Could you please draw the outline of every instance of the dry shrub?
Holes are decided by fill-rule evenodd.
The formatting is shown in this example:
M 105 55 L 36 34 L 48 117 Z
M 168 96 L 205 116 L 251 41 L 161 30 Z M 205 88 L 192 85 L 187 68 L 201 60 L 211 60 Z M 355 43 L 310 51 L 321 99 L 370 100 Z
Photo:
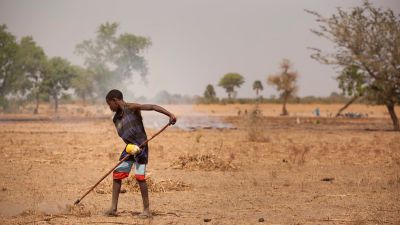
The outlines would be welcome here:
M 199 143 L 200 143 L 200 140 L 202 136 L 202 134 L 197 134 L 196 137 L 196 142 Z
M 174 161 L 171 166 L 176 169 L 181 169 L 196 170 L 196 169 L 208 171 L 218 170 L 225 171 L 232 170 L 236 170 L 237 168 L 232 162 L 233 158 L 231 155 L 230 159 L 226 160 L 222 159 L 216 155 L 212 153 L 207 153 L 205 154 L 195 154 L 191 155 L 187 154 L 179 157 L 178 160 Z
M 248 140 L 252 142 L 270 142 L 270 138 L 265 136 L 263 131 L 264 131 L 263 125 L 262 122 L 262 113 L 257 104 L 250 112 L 246 119 L 246 127 Z
M 148 187 L 149 192 L 155 193 L 157 192 L 180 191 L 189 190 L 191 186 L 179 180 L 175 180 L 167 179 L 168 180 L 155 181 L 151 176 L 147 176 L 146 180 Z M 121 193 L 125 193 L 126 191 L 133 192 L 140 192 L 139 186 L 134 176 L 131 176 L 123 180 L 123 184 L 122 186 Z M 108 180 L 107 182 L 102 182 L 97 188 L 96 186 L 95 192 L 99 194 L 112 194 L 112 181 Z
M 293 145 L 291 149 L 291 151 L 289 157 L 290 162 L 294 164 L 296 163 L 299 165 L 304 165 L 305 162 L 305 158 L 306 154 L 310 151 L 310 147 L 306 146 L 302 149 L 294 145 Z

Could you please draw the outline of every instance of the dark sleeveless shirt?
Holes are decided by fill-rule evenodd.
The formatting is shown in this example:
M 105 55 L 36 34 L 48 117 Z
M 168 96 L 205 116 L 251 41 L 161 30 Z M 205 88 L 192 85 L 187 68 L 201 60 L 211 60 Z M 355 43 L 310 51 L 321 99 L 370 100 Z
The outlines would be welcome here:
M 139 111 L 133 111 L 127 108 L 128 107 L 123 107 L 123 111 L 122 116 L 115 114 L 113 118 L 113 121 L 117 130 L 118 134 L 123 140 L 127 144 L 134 144 L 138 146 L 147 140 L 147 136 L 143 124 L 142 117 Z M 130 159 L 135 161 L 141 164 L 147 164 L 148 160 L 148 146 L 147 144 L 142 148 L 142 152 L 135 157 L 132 156 Z M 127 154 L 125 151 L 123 153 Z M 121 155 L 122 158 L 125 157 Z

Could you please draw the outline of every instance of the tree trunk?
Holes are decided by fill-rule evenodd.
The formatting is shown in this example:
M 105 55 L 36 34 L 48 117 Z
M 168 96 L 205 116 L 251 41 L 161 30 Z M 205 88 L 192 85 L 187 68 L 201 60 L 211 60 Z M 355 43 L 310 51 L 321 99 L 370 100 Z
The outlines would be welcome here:
M 86 104 L 86 96 L 84 93 L 82 96 L 83 105 L 85 108 Z
M 386 105 L 392 120 L 394 129 L 396 131 L 400 131 L 400 128 L 399 121 L 396 114 L 395 109 L 395 104 L 393 103 L 390 103 L 386 104 Z
M 286 96 L 283 100 L 284 100 L 283 104 L 282 113 L 281 115 L 283 116 L 287 116 L 288 114 L 288 112 L 286 108 L 287 100 Z
M 58 99 L 57 95 L 55 95 L 53 96 L 55 103 L 55 113 L 59 112 L 58 111 Z
M 39 111 L 39 93 L 37 93 L 35 97 L 36 101 L 36 108 L 34 110 L 34 114 L 38 114 L 39 113 L 38 109 Z
M 360 97 L 362 96 L 358 95 L 355 95 L 354 97 L 349 100 L 351 101 L 349 101 L 341 108 L 339 110 L 335 116 L 336 117 L 338 117 L 342 112 L 343 111 L 355 101 Z

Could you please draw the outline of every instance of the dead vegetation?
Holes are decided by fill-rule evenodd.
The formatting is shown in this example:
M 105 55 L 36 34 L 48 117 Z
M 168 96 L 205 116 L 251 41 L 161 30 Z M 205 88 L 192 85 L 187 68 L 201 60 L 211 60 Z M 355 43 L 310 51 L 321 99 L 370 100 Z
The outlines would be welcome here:
M 150 177 L 146 179 L 148 187 L 148 190 L 153 193 L 163 192 L 176 191 L 182 191 L 189 190 L 192 186 L 183 182 L 184 181 L 167 179 L 166 180 L 156 181 Z M 135 178 L 131 177 L 126 180 L 127 187 L 130 192 L 140 192 L 140 189 L 138 184 L 135 179 Z
M 206 153 L 202 154 L 194 154 L 190 155 L 188 154 L 181 156 L 175 161 L 172 163 L 171 167 L 177 169 L 198 170 L 211 171 L 218 170 L 223 171 L 227 171 L 236 170 L 237 166 L 232 163 L 233 158 L 232 156 L 226 160 L 221 158 L 213 153 Z
M 239 117 L 232 113 L 226 119 L 239 128 L 235 130 L 200 129 L 195 131 L 180 130 L 172 127 L 152 142 L 150 159 L 153 176 L 148 179 L 150 191 L 160 193 L 150 193 L 151 209 L 155 210 L 151 224 L 201 224 L 204 218 L 211 219 L 210 224 L 256 224 L 259 217 L 265 218 L 265 224 L 399 224 L 398 191 L 400 187 L 400 140 L 398 134 L 384 130 L 388 125 L 387 119 L 369 118 L 364 120 L 336 119 L 323 119 L 318 127 L 312 124 L 315 118 L 300 117 L 302 123 L 296 124 L 295 117 L 270 117 L 275 106 L 261 107 L 263 115 L 252 123 L 261 128 L 253 132 L 254 136 L 264 133 L 271 142 L 249 141 L 246 122 L 254 105 L 239 105 L 242 109 L 247 106 L 248 114 Z M 0 224 L 128 224 L 127 219 L 132 223 L 146 224 L 131 214 L 141 211 L 141 200 L 136 182 L 132 177 L 124 180 L 120 206 L 121 216 L 116 218 L 104 217 L 103 213 L 110 205 L 112 182 L 111 176 L 104 180 L 96 190 L 88 195 L 82 206 L 66 209 L 64 203 L 70 203 L 86 191 L 91 180 L 96 179 L 118 159 L 120 153 L 112 148 L 123 145 L 108 119 L 75 123 L 60 121 L 39 122 L 35 121 L 5 122 L 0 129 L 1 154 L 3 158 L 1 169 L 2 184 L 0 188 L 1 208 Z M 224 162 L 241 169 L 232 172 L 220 172 Z M 87 154 L 87 148 L 100 150 L 91 156 Z M 176 159 L 179 170 L 171 170 L 171 165 Z M 300 113 L 317 106 L 302 106 Z M 61 164 L 51 165 L 50 161 L 59 160 Z M 371 127 L 383 128 L 379 130 L 365 130 Z M 34 150 L 27 159 L 28 148 Z M 61 201 L 62 209 L 56 208 Z
M 290 149 L 289 160 L 292 164 L 296 164 L 300 166 L 304 165 L 306 161 L 306 156 L 309 152 L 310 151 L 310 147 L 306 146 L 298 147 L 300 146 L 293 145 Z
M 255 106 L 246 117 L 245 124 L 246 126 L 248 141 L 255 142 L 270 142 L 270 138 L 264 135 L 264 129 L 262 121 L 262 111 L 260 110 L 258 105 L 255 105 Z
M 173 180 L 169 179 L 157 181 L 151 177 L 149 175 L 146 179 L 148 187 L 149 192 L 154 193 L 164 192 L 177 191 L 183 191 L 191 189 L 191 185 L 179 180 Z M 123 180 L 123 184 L 122 186 L 121 193 L 130 192 L 140 192 L 139 186 L 134 176 L 131 176 Z M 107 181 L 102 183 L 94 190 L 98 194 L 111 194 L 112 190 L 112 180 Z

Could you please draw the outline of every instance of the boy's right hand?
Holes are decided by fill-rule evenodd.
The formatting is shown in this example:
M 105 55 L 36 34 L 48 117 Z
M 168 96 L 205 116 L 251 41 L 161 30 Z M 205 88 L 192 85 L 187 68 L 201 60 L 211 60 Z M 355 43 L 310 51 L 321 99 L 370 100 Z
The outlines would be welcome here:
M 133 144 L 127 144 L 126 148 L 125 149 L 126 152 L 131 155 L 136 155 L 136 154 L 140 153 L 141 150 L 140 149 L 137 145 Z
M 171 114 L 170 117 L 170 121 L 168 122 L 172 125 L 174 125 L 176 123 L 177 119 L 175 116 L 176 115 Z

